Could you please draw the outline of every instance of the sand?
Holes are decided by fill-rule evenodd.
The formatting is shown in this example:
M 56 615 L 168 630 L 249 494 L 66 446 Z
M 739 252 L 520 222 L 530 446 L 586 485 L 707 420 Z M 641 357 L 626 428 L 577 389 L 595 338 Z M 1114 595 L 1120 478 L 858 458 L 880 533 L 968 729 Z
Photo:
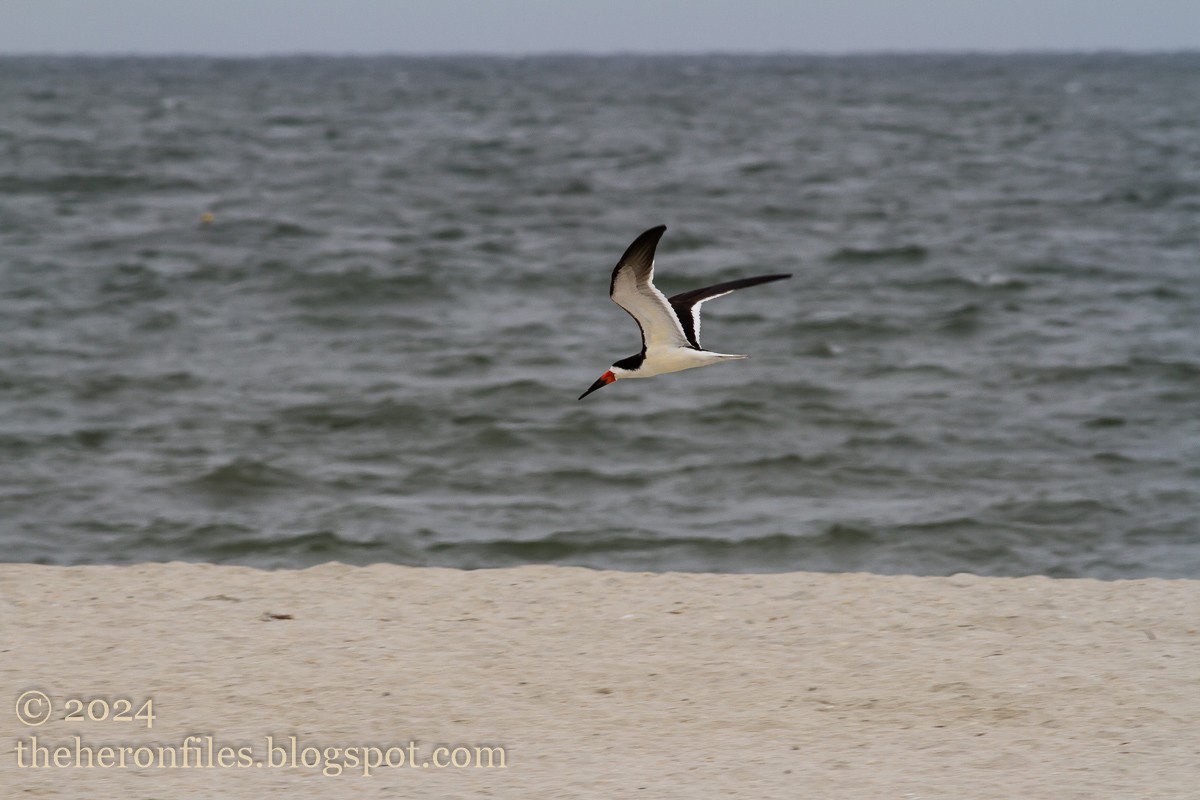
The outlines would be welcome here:
M 332 564 L 297 572 L 172 563 L 119 567 L 0 566 L 0 739 L 0 796 L 116 798 L 411 797 L 574 798 L 1200 798 L 1200 581 L 931 578 L 799 573 L 766 575 L 635 574 L 552 567 L 476 571 Z M 401 766 L 365 766 L 384 757 Z

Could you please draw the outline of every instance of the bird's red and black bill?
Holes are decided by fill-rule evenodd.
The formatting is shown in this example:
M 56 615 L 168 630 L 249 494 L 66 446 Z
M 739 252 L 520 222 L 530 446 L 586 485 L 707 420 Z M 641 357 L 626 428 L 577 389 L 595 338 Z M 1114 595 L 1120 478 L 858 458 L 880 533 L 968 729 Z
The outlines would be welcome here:
M 591 393 L 615 381 L 616 379 L 612 371 L 607 371 L 582 394 L 578 399 L 581 400 Z

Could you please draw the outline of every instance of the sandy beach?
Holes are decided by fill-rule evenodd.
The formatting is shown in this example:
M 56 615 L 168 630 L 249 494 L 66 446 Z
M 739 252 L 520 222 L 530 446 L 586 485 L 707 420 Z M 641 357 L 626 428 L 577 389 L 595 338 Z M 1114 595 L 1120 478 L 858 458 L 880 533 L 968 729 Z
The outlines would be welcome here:
M 218 797 L 775 798 L 1175 798 L 1200 796 L 1200 582 L 891 577 L 860 574 L 636 574 L 553 567 L 473 571 L 331 564 L 299 572 L 173 563 L 120 567 L 0 566 L 1 786 L 3 797 L 174 798 Z

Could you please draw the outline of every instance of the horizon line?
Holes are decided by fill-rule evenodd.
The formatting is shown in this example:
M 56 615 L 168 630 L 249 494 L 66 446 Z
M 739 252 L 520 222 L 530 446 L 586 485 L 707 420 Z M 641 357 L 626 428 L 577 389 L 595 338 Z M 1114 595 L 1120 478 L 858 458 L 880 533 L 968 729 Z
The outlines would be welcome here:
M 246 51 L 219 52 L 196 50 L 115 50 L 111 51 L 53 50 L 0 51 L 0 58 L 175 58 L 246 59 L 297 58 L 463 58 L 467 57 L 505 59 L 560 57 L 594 58 L 615 57 L 673 57 L 706 56 L 745 57 L 798 57 L 831 58 L 865 56 L 929 56 L 1122 55 L 1135 56 L 1200 54 L 1200 47 L 1146 48 L 1098 46 L 1085 48 L 1051 47 L 978 48 L 965 47 L 899 48 L 873 48 L 834 50 L 775 49 L 769 50 L 710 49 L 660 50 L 615 49 L 607 50 L 540 50 L 518 51 L 473 50 L 408 51 L 394 50 L 362 51 L 314 50 L 302 49 L 254 52 Z

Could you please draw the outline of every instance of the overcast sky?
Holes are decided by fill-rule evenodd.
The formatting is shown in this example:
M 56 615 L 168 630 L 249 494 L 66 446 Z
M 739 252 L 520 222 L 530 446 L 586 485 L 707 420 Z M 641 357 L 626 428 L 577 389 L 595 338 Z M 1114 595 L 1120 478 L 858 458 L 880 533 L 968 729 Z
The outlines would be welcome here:
M 293 53 L 455 53 L 785 51 L 820 53 L 870 51 L 975 50 L 1161 50 L 1200 49 L 1200 0 L 320 0 L 0 0 L 0 53 L 192 53 L 230 55 Z

